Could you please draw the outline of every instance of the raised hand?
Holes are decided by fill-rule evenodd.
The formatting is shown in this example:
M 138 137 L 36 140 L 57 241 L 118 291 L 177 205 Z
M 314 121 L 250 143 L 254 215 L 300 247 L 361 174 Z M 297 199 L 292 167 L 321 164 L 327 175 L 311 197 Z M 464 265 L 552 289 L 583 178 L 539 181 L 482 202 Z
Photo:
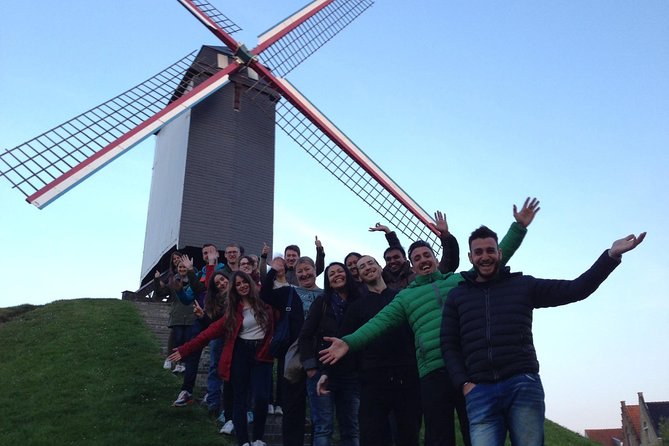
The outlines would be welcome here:
M 154 278 L 160 278 L 161 274 L 157 269 L 154 274 Z
M 329 347 L 319 352 L 320 356 L 320 360 L 325 364 L 334 364 L 347 354 L 349 350 L 349 346 L 342 340 L 338 338 L 332 337 L 323 337 L 324 341 L 333 343 Z
M 271 264 L 271 268 L 275 270 L 279 274 L 283 274 L 285 271 L 285 261 L 282 257 L 277 257 L 272 260 Z
M 199 304 L 197 300 L 194 301 L 193 311 L 196 316 L 196 317 L 200 318 L 204 317 L 204 311 L 202 307 Z
M 187 255 L 183 255 L 182 257 L 181 255 L 181 261 L 187 269 L 192 271 L 193 269 L 193 259 L 188 257 Z
M 389 228 L 387 226 L 383 225 L 379 222 L 377 222 L 374 226 L 370 227 L 369 230 L 371 232 L 381 231 L 387 234 L 387 233 L 391 232 Z
M 515 204 L 513 206 L 513 214 L 516 221 L 518 223 L 525 228 L 529 226 L 540 209 L 539 204 L 541 203 L 535 198 L 527 197 L 521 210 L 517 212 L 517 208 Z
M 614 258 L 621 259 L 622 254 L 631 250 L 635 248 L 643 241 L 646 235 L 646 232 L 641 232 L 638 237 L 633 235 L 635 234 L 631 234 L 621 239 L 617 240 L 613 242 L 612 246 L 609 250 L 609 255 Z
M 262 256 L 266 257 L 269 255 L 270 251 L 270 246 L 265 242 L 263 242 L 263 246 L 264 244 L 261 254 Z
M 436 229 L 440 231 L 440 236 L 444 236 L 448 234 L 448 225 L 446 219 L 446 215 L 440 211 L 436 211 L 434 215 Z
M 322 244 L 320 240 L 319 241 L 317 234 L 315 237 L 315 245 L 317 249 L 318 249 L 322 248 Z

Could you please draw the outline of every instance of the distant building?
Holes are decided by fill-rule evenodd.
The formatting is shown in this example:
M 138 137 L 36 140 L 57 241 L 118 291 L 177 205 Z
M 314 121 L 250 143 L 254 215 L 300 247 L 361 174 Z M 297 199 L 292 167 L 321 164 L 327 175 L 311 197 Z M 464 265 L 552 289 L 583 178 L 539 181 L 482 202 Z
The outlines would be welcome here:
M 645 402 L 642 392 L 638 392 L 639 405 L 628 405 L 621 400 L 621 415 L 622 427 L 610 429 L 585 429 L 585 436 L 592 441 L 605 446 L 663 446 L 660 430 L 660 424 L 665 420 L 669 423 L 669 401 L 661 402 Z
M 585 437 L 592 441 L 600 444 L 604 446 L 623 446 L 623 428 L 615 428 L 611 429 L 585 429 Z
M 622 426 L 624 435 L 623 444 L 626 446 L 662 446 L 662 441 L 660 431 L 660 425 L 663 420 L 669 421 L 669 401 L 661 402 L 646 402 L 642 392 L 638 392 L 639 404 L 635 406 L 626 405 L 624 401 L 621 401 Z

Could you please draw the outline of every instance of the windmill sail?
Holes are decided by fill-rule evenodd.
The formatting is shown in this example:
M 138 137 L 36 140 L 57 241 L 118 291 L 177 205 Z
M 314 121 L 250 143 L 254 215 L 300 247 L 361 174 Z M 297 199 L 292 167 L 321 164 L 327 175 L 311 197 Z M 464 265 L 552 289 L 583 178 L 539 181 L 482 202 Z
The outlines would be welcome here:
M 193 52 L 147 80 L 98 106 L 0 155 L 0 176 L 6 177 L 12 185 L 25 195 L 28 202 L 42 208 L 98 170 L 155 132 L 172 119 L 228 82 L 226 71 L 220 72 L 221 67 L 193 63 L 197 52 Z M 203 77 L 208 79 L 198 84 Z
M 411 240 L 419 238 L 430 240 L 437 246 L 436 230 L 432 218 L 315 107 L 282 77 L 292 70 L 372 5 L 373 0 L 316 0 L 260 36 L 258 46 L 250 51 L 229 35 L 240 29 L 206 0 L 178 0 L 231 50 L 233 57 L 211 63 L 202 61 L 192 53 L 152 78 L 116 97 L 19 146 L 0 154 L 0 175 L 5 177 L 27 197 L 27 201 L 41 208 L 126 151 L 232 81 L 236 91 L 244 82 L 236 74 L 247 75 L 259 82 L 249 88 L 257 96 L 264 91 L 274 114 L 275 105 L 278 125 L 313 157 L 386 220 Z M 239 102 L 235 93 L 235 105 Z

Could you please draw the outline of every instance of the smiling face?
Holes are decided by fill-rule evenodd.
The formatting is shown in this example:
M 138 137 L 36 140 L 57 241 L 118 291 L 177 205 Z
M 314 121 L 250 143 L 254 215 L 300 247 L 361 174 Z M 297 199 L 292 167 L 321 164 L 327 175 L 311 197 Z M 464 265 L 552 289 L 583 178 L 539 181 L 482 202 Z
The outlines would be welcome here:
M 285 261 L 288 268 L 294 268 L 297 261 L 299 257 L 299 255 L 296 251 L 289 249 L 287 249 L 284 254 Z
M 221 274 L 217 274 L 214 278 L 214 283 L 216 287 L 219 292 L 226 292 L 229 284 L 229 281 L 226 276 L 225 276 Z
M 187 268 L 184 263 L 179 263 L 177 270 L 178 274 L 183 277 L 187 275 Z
M 308 263 L 300 263 L 296 265 L 295 270 L 299 285 L 304 288 L 309 289 L 314 288 L 315 284 L 316 276 L 314 267 Z
M 240 250 L 238 247 L 234 246 L 227 246 L 224 255 L 228 264 L 232 264 L 233 265 L 237 264 L 239 255 L 240 255 Z
M 173 255 L 172 253 L 171 261 L 174 266 L 177 267 L 181 261 L 181 257 L 179 253 L 174 253 Z
M 411 251 L 410 258 L 411 256 L 412 270 L 418 275 L 429 275 L 437 270 L 437 261 L 431 249 L 425 246 L 421 246 Z
M 369 256 L 363 256 L 357 261 L 357 266 L 361 280 L 366 283 L 375 283 L 381 278 L 382 270 L 379 264 L 373 257 Z
M 347 269 L 348 269 L 352 276 L 356 281 L 360 281 L 359 273 L 357 265 L 359 258 L 357 255 L 349 255 L 346 259 L 345 261 Z
M 401 250 L 395 249 L 390 249 L 384 254 L 384 259 L 389 270 L 394 273 L 398 273 L 406 262 L 406 259 L 404 255 Z
M 249 296 L 250 290 L 250 284 L 240 276 L 235 277 L 235 288 L 237 292 L 238 295 L 243 298 Z
M 326 272 L 329 283 L 332 288 L 336 290 L 339 290 L 344 288 L 346 284 L 346 273 L 344 269 L 339 265 L 335 265 L 328 267 Z
M 242 258 L 239 263 L 239 269 L 244 272 L 248 274 L 251 274 L 253 270 L 253 266 L 250 259 L 246 257 L 242 257 Z
M 477 273 L 476 281 L 481 282 L 489 281 L 497 275 L 502 257 L 502 253 L 493 237 L 479 238 L 471 240 L 470 247 L 469 259 Z

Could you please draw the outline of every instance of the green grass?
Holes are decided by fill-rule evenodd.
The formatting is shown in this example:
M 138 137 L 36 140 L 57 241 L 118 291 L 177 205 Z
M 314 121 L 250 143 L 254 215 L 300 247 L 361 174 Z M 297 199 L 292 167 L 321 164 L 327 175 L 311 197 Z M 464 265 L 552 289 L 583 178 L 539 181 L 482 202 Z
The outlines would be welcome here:
M 0 324 L 0 445 L 212 445 L 233 445 L 234 441 L 217 433 L 216 423 L 208 418 L 205 408 L 195 405 L 183 409 L 170 406 L 179 391 L 181 380 L 162 368 L 163 359 L 157 341 L 144 325 L 133 303 L 117 300 L 82 299 L 56 302 L 40 307 L 21 306 L 0 310 L 0 317 L 7 315 L 8 322 Z M 546 446 L 575 445 L 596 445 L 577 434 L 546 420 Z
M 209 419 L 205 409 L 196 405 L 185 408 L 175 408 L 170 406 L 179 390 L 181 380 L 162 368 L 162 359 L 157 342 L 143 324 L 140 316 L 131 303 L 115 300 L 83 299 L 55 302 L 16 317 L 0 326 L 0 384 L 0 445 L 55 445 L 192 445 L 233 444 L 217 432 L 215 422 Z
M 0 323 L 4 323 L 25 313 L 33 310 L 38 307 L 34 305 L 28 304 L 25 304 L 17 306 L 4 308 L 0 308 Z

